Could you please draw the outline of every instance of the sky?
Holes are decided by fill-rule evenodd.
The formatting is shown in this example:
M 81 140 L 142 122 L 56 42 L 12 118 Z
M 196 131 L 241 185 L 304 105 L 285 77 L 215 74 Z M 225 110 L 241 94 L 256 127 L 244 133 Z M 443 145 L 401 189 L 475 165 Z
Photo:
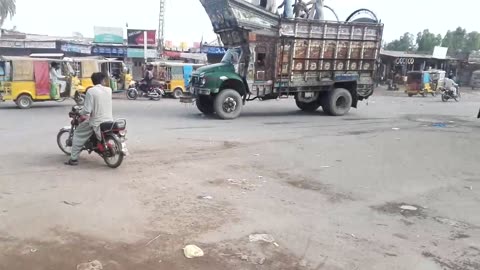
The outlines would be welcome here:
M 73 32 L 79 32 L 88 37 L 93 37 L 93 26 L 121 27 L 125 28 L 127 22 L 132 29 L 158 29 L 159 0 L 75 0 L 44 0 L 40 1 L 26 0 L 17 0 L 17 13 L 12 20 L 7 20 L 3 27 L 8 28 L 16 26 L 19 31 L 30 33 L 54 35 L 59 36 L 71 36 Z M 461 26 L 469 31 L 480 31 L 480 25 L 478 21 L 480 6 L 480 1 L 468 0 L 449 1 L 447 6 L 446 1 L 434 0 L 405 0 L 401 1 L 373 0 L 325 0 L 325 4 L 333 8 L 339 16 L 341 20 L 345 20 L 352 12 L 360 8 L 367 8 L 375 12 L 385 25 L 384 40 L 389 41 L 397 38 L 406 32 L 416 33 L 428 28 L 432 32 L 444 35 L 446 31 Z M 200 41 L 204 36 L 204 41 L 212 41 L 216 38 L 208 17 L 199 0 L 166 0 L 165 40 L 171 40 L 178 44 L 183 41 L 191 43 Z M 327 10 L 325 19 L 334 19 L 333 15 Z

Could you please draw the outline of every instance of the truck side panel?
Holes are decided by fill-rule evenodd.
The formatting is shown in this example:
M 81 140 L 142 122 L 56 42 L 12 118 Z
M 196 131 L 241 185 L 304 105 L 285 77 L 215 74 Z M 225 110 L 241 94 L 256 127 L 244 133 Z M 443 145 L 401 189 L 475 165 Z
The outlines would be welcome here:
M 282 21 L 280 29 L 280 41 L 278 42 L 276 80 L 278 86 L 293 88 L 306 88 L 318 86 L 324 84 L 346 81 L 356 81 L 359 97 L 368 97 L 373 92 L 373 76 L 381 43 L 382 31 L 383 26 L 378 24 L 369 24 L 304 21 Z

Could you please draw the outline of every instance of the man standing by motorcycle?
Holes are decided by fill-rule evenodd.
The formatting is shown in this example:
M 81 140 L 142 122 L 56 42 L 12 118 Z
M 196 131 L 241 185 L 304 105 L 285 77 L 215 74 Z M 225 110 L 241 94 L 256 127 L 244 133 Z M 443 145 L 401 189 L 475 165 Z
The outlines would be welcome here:
M 146 84 L 146 93 L 150 87 L 151 87 L 154 76 L 153 72 L 154 66 L 150 64 L 148 66 L 147 64 L 146 70 L 144 75 L 144 79 L 143 79 Z
M 103 148 L 100 142 L 102 140 L 100 126 L 104 122 L 113 121 L 112 104 L 112 89 L 104 86 L 106 76 L 102 73 L 98 72 L 92 74 L 91 79 L 94 85 L 87 92 L 83 109 L 80 112 L 80 123 L 74 132 L 71 155 L 70 159 L 64 164 L 73 166 L 78 165 L 78 157 L 83 147 L 93 134 L 94 132 L 99 142 L 99 149 Z

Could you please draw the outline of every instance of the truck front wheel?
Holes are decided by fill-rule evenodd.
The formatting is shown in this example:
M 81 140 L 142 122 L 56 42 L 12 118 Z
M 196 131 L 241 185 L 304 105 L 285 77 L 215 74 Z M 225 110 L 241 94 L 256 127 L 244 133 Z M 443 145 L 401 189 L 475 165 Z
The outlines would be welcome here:
M 346 114 L 349 112 L 352 105 L 352 96 L 350 92 L 346 89 L 342 88 L 336 88 L 328 94 L 325 101 L 322 105 L 324 112 L 330 115 L 335 116 L 341 116 Z
M 241 95 L 236 91 L 232 89 L 225 89 L 220 92 L 215 98 L 214 103 L 214 109 L 219 118 L 224 119 L 233 119 L 237 118 L 240 114 L 242 110 L 243 103 Z
M 199 111 L 206 115 L 209 115 L 214 113 L 213 101 L 211 97 L 209 96 L 199 96 L 196 100 L 196 105 Z

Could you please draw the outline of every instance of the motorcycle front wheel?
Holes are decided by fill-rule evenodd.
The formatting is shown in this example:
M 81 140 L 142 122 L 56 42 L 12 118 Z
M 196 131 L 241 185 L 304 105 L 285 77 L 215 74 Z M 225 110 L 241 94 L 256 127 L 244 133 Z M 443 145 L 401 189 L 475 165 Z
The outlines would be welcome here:
M 105 162 L 107 166 L 114 169 L 119 167 L 122 163 L 124 158 L 124 154 L 122 150 L 122 144 L 119 139 L 119 138 L 113 135 L 107 135 L 105 138 L 106 146 L 107 144 L 108 149 L 106 149 L 106 152 L 103 157 Z
M 447 96 L 444 94 L 442 94 L 441 98 L 443 102 L 447 102 L 448 100 Z
M 72 143 L 70 136 L 70 130 L 61 129 L 57 136 L 57 144 L 62 152 L 69 156 L 71 155 Z
M 128 100 L 135 100 L 137 99 L 139 94 L 137 90 L 133 88 L 127 90 L 126 95 Z

